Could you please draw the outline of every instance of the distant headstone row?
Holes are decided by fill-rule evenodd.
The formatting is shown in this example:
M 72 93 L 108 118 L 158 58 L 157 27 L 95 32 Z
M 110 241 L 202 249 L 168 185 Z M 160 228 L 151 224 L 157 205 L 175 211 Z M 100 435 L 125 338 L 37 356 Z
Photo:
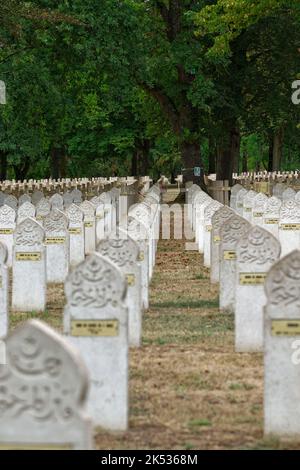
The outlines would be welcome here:
M 247 352 L 264 351 L 265 359 L 265 434 L 283 437 L 295 438 L 300 436 L 300 407 L 296 404 L 300 396 L 300 354 L 296 352 L 300 345 L 300 193 L 282 183 L 274 184 L 272 196 L 246 188 L 239 184 L 232 187 L 230 207 L 219 204 L 196 185 L 190 186 L 187 192 L 188 216 L 194 231 L 198 249 L 204 256 L 204 265 L 210 268 L 211 283 L 219 283 L 220 291 L 220 309 L 225 313 L 235 313 L 235 347 L 237 352 Z
M 148 307 L 148 288 L 153 271 L 160 228 L 160 188 L 155 185 L 139 197 L 140 202 L 127 207 L 120 192 L 116 198 L 112 190 L 89 200 L 73 202 L 66 208 L 56 194 L 50 203 L 43 198 L 43 210 L 37 214 L 37 207 L 28 200 L 15 209 L 5 204 L 0 209 L 0 231 L 1 235 L 0 250 L 0 337 L 5 338 L 7 363 L 0 366 L 0 448 L 23 449 L 35 448 L 50 449 L 87 449 L 92 447 L 92 425 L 115 431 L 125 431 L 128 426 L 128 346 L 141 347 L 143 309 Z M 31 320 L 8 334 L 9 328 L 9 285 L 8 266 L 12 266 L 12 309 L 23 311 L 45 310 L 47 282 L 64 283 L 67 303 L 64 310 L 63 325 L 64 337 L 54 332 L 46 325 L 36 320 Z M 5 236 L 11 237 L 8 244 Z

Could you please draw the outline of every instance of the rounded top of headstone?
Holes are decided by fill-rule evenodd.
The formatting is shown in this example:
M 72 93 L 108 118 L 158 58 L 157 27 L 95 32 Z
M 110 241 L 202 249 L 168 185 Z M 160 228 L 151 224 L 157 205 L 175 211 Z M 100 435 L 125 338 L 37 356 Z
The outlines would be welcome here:
M 270 266 L 279 259 L 281 250 L 281 246 L 278 240 L 269 232 L 259 226 L 255 225 L 248 230 L 241 238 L 238 242 L 236 247 L 238 263 L 244 263 L 256 265 L 263 265 L 267 264 Z
M 136 264 L 138 260 L 139 253 L 139 249 L 138 245 L 134 239 L 128 236 L 128 232 L 120 232 L 117 234 L 115 234 L 111 237 L 101 240 L 96 247 L 96 251 L 102 255 L 107 257 L 118 266 L 121 267 L 130 265 L 132 266 Z
M 212 200 L 212 199 L 208 194 L 203 191 L 201 191 L 196 193 L 193 199 L 194 204 L 201 204 L 210 199 Z
M 20 223 L 17 226 L 14 232 L 14 240 L 16 245 L 33 246 L 42 244 L 44 240 L 44 230 L 42 226 L 38 222 L 33 219 L 29 217 L 25 219 Z
M 6 197 L 4 201 L 5 205 L 9 206 L 14 209 L 16 209 L 18 205 L 18 201 L 16 197 L 12 195 L 10 195 Z
M 296 192 L 293 188 L 287 188 L 287 189 L 283 191 L 282 196 L 283 201 L 293 200 L 295 198 Z
M 274 196 L 273 196 L 269 198 L 268 199 L 266 203 L 266 212 L 279 212 L 282 203 L 281 201 L 278 197 Z
M 0 265 L 6 264 L 5 263 L 7 259 L 8 253 L 6 245 L 4 243 L 0 242 Z
M 20 390 L 26 390 L 29 386 L 31 390 L 47 390 L 47 399 L 40 398 L 42 406 L 32 406 L 30 399 L 25 393 L 22 397 L 22 405 L 19 400 L 15 400 L 9 405 L 3 407 L 0 419 L 12 418 L 22 413 L 19 417 L 26 424 L 41 422 L 45 426 L 57 423 L 74 423 L 75 427 L 79 415 L 83 415 L 84 411 L 83 406 L 87 396 L 88 388 L 88 374 L 87 369 L 75 348 L 61 336 L 44 323 L 38 320 L 29 320 L 13 330 L 6 340 L 6 352 L 7 364 L 0 367 L 0 377 L 5 380 L 6 386 Z
M 68 303 L 72 307 L 104 308 L 109 305 L 115 308 L 122 306 L 125 299 L 127 288 L 126 282 L 123 275 L 117 266 L 107 258 L 97 253 L 93 253 L 75 267 L 68 276 L 65 282 L 65 291 Z
M 26 201 L 19 207 L 17 213 L 19 214 L 17 215 L 23 214 L 27 214 L 30 216 L 34 216 L 36 208 L 35 207 L 30 201 Z
M 252 207 L 254 202 L 255 197 L 259 194 L 258 193 L 252 190 L 249 190 L 245 196 L 243 201 L 245 206 Z
M 20 206 L 26 202 L 31 202 L 31 196 L 28 194 L 24 194 L 20 196 L 19 201 L 19 206 Z
M 5 204 L 4 205 L 0 207 L 0 224 L 7 223 L 12 223 L 15 221 L 16 217 L 16 211 L 11 207 Z
M 44 222 L 44 228 L 46 232 L 58 232 L 67 230 L 68 226 L 68 219 L 66 215 L 61 211 L 58 209 L 54 209 L 45 217 Z
M 126 228 L 130 236 L 135 240 L 137 239 L 142 240 L 147 240 L 149 237 L 147 226 L 143 224 L 143 222 L 136 219 L 137 218 L 131 217 L 129 214 L 127 221 L 127 226 Z
M 294 250 L 275 264 L 273 265 L 268 274 L 265 283 L 265 290 L 269 305 L 280 308 L 280 315 L 284 317 L 288 314 L 285 309 L 294 308 L 295 310 L 295 314 L 299 319 L 300 297 L 300 250 Z
M 210 219 L 217 210 L 219 210 L 220 207 L 222 207 L 222 204 L 217 201 L 214 201 L 214 200 L 206 206 L 204 210 L 204 218 L 206 219 Z
M 73 203 L 65 211 L 67 216 L 71 222 L 81 222 L 83 219 L 83 213 L 81 209 L 75 204 Z
M 234 215 L 226 221 L 221 229 L 221 238 L 223 243 L 231 242 L 233 243 L 238 241 L 247 231 L 251 226 L 249 222 L 243 218 L 237 215 Z
M 32 195 L 32 202 L 35 206 L 44 196 L 44 195 L 42 191 L 34 191 Z
M 236 195 L 242 188 L 243 190 L 243 186 L 237 183 L 238 184 L 233 185 L 231 189 L 231 193 L 232 195 Z
M 280 211 L 280 216 L 281 218 L 285 218 L 292 219 L 300 217 L 300 204 L 295 201 L 295 199 L 289 199 L 284 201 L 283 200 Z
M 82 202 L 79 207 L 80 207 L 84 214 L 88 216 L 93 216 L 95 213 L 95 208 L 92 203 L 87 200 L 86 200 Z
M 235 212 L 227 206 L 222 206 L 213 214 L 212 219 L 213 230 L 214 229 L 218 229 L 223 225 L 224 221 L 235 215 Z

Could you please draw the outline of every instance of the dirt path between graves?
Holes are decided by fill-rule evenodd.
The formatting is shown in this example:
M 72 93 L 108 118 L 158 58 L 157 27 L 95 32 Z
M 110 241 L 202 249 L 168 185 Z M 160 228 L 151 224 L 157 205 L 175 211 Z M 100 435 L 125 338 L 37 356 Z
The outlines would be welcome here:
M 262 354 L 238 354 L 234 352 L 234 316 L 220 313 L 218 309 L 218 286 L 210 286 L 208 269 L 203 267 L 203 257 L 196 252 L 185 251 L 185 240 L 160 240 L 158 247 L 157 261 L 150 291 L 150 308 L 144 315 L 142 348 L 130 351 L 130 423 L 128 432 L 112 434 L 97 430 L 95 437 L 97 449 L 144 449 L 149 450 L 174 449 L 265 449 L 300 448 L 300 444 L 281 445 L 276 439 L 263 439 L 263 373 Z M 57 329 L 61 330 L 64 301 L 63 286 L 49 288 L 48 310 L 39 317 Z M 12 318 L 12 327 L 31 315 L 14 314 Z

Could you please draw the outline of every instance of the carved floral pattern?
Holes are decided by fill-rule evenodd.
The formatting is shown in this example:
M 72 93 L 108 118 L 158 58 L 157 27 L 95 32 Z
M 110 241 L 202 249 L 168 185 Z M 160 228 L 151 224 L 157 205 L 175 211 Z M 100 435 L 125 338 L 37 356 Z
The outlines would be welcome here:
M 278 306 L 284 308 L 294 303 L 295 308 L 300 308 L 300 251 L 297 250 L 292 252 L 277 263 L 272 267 L 267 277 L 265 287 L 269 304 Z
M 254 226 L 240 241 L 237 246 L 238 258 L 238 264 L 247 263 L 254 263 L 258 265 L 271 264 L 278 260 L 280 253 L 280 243 L 269 232 L 258 226 Z
M 84 307 L 103 308 L 108 305 L 115 307 L 119 305 L 125 295 L 126 285 L 120 271 L 108 260 L 95 253 L 88 257 L 74 269 L 68 277 L 65 284 L 65 290 L 69 305 L 77 307 Z
M 44 240 L 44 231 L 40 224 L 32 219 L 28 218 L 18 224 L 14 233 L 14 240 L 16 245 L 21 246 L 32 246 L 41 245 Z

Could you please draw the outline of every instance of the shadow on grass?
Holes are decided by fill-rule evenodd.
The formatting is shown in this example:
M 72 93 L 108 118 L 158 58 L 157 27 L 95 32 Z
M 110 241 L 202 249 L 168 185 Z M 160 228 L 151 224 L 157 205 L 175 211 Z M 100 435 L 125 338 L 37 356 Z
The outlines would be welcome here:
M 171 301 L 166 301 L 155 303 L 151 303 L 151 308 L 178 308 L 176 309 L 185 308 L 193 309 L 204 308 L 218 308 L 219 304 L 219 299 L 217 298 L 218 299 L 208 300 L 194 300 L 186 299 Z

